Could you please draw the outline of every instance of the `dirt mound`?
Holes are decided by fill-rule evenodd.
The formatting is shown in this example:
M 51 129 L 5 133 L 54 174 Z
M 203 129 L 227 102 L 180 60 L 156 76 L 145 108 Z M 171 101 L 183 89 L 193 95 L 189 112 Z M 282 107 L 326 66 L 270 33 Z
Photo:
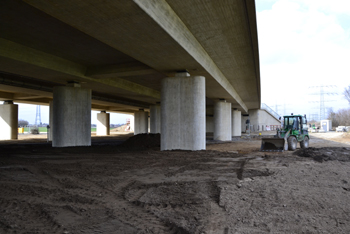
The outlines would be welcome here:
M 122 125 L 122 126 L 109 130 L 112 132 L 125 132 L 125 130 L 127 126 L 128 125 Z
M 254 139 L 269 138 L 274 138 L 274 135 L 251 135 L 251 138 Z
M 298 150 L 294 154 L 299 156 L 302 157 L 310 157 L 314 159 L 314 160 L 318 162 L 331 161 L 335 160 L 345 162 L 350 162 L 350 148 L 344 147 L 332 147 L 316 148 L 310 147 L 310 148 Z
M 130 138 L 121 145 L 124 147 L 138 149 L 143 149 L 147 148 L 160 147 L 160 134 L 138 134 Z

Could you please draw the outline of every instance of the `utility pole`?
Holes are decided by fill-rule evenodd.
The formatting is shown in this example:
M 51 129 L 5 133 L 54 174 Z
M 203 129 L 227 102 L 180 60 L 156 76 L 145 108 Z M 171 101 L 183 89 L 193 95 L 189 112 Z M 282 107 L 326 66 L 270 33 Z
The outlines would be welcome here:
M 334 92 L 325 92 L 325 88 L 327 89 L 331 88 L 335 88 L 338 86 L 332 85 L 320 85 L 318 86 L 309 86 L 309 89 L 319 89 L 319 92 L 314 93 L 310 93 L 310 95 L 318 95 L 319 97 L 319 101 L 308 101 L 311 102 L 319 102 L 319 110 L 318 121 L 323 120 L 327 117 L 326 115 L 326 111 L 325 102 L 329 102 L 333 100 L 329 100 L 325 101 L 325 95 L 338 95 L 338 93 Z M 316 117 L 316 115 L 313 116 Z
M 42 121 L 41 123 L 41 109 L 40 105 L 38 105 L 37 104 L 36 111 L 35 126 L 39 127 L 37 126 L 41 125 Z

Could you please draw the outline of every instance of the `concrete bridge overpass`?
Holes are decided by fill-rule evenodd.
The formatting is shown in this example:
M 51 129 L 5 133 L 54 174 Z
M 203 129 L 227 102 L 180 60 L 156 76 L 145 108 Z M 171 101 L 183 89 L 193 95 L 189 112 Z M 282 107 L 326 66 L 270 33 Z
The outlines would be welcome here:
M 235 131 L 232 123 L 236 121 L 241 112 L 247 113 L 249 109 L 256 109 L 260 107 L 260 77 L 255 5 L 254 0 L 239 0 L 235 1 L 223 0 L 133 0 L 107 1 L 81 0 L 6 0 L 1 3 L 0 14 L 0 100 L 6 100 L 9 106 L 13 102 L 52 105 L 53 146 L 89 145 L 86 127 L 90 125 L 88 113 L 91 109 L 109 112 L 135 113 L 135 130 L 140 133 L 144 132 L 148 111 L 151 111 L 151 132 L 159 132 L 162 125 L 162 149 L 205 149 L 205 115 L 213 115 L 216 128 L 214 134 L 215 139 L 224 140 Z M 77 132 L 74 136 L 68 135 L 61 126 L 63 122 Z M 1 115 L 7 115 L 13 112 L 4 109 Z M 13 119 L 13 116 L 3 116 L 3 119 Z M 86 140 L 77 141 L 78 137 Z M 236 119 L 232 120 L 232 112 Z M 229 123 L 230 131 L 226 130 Z

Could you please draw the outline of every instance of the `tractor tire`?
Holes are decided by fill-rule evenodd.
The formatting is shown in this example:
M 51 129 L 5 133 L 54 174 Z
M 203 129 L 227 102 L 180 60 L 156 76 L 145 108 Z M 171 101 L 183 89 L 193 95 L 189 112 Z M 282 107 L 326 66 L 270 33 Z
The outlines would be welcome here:
M 300 142 L 300 147 L 304 149 L 304 148 L 308 148 L 309 146 L 309 138 L 306 136 L 305 136 L 303 141 Z
M 297 141 L 296 137 L 292 136 L 291 135 L 288 139 L 288 150 L 292 151 L 296 150 L 297 146 Z

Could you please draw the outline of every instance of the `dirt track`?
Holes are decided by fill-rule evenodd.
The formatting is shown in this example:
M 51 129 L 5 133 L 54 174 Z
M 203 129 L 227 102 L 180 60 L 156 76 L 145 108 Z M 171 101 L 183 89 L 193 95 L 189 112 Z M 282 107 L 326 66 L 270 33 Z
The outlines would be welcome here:
M 154 136 L 145 136 L 144 141 L 140 143 L 131 140 L 123 146 L 118 145 L 127 135 L 119 135 L 111 137 L 94 137 L 92 147 L 53 148 L 42 139 L 17 141 L 15 145 L 0 143 L 0 233 L 224 233 L 350 233 L 350 161 L 350 140 L 338 134 L 333 137 L 326 134 L 313 134 L 310 143 L 311 148 L 307 151 L 276 153 L 263 153 L 258 151 L 260 144 L 260 137 L 246 138 L 238 138 L 229 143 L 220 143 L 208 141 L 207 150 L 198 152 L 180 151 L 159 152 Z M 147 145 L 156 146 L 147 149 Z

